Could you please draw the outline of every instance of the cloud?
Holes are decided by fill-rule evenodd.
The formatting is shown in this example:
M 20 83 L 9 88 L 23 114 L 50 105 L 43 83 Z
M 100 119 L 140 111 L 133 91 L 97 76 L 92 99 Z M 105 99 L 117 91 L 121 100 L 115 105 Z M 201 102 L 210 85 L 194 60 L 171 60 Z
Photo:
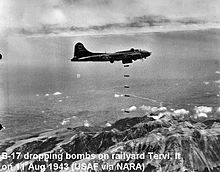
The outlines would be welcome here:
M 160 112 L 167 111 L 167 108 L 165 107 L 155 107 L 142 105 L 140 108 L 142 110 L 146 111 L 150 113 Z
M 159 106 L 158 111 L 167 111 L 167 108 L 165 107 L 160 107 Z
M 171 112 L 167 110 L 168 111 L 159 112 L 158 116 L 157 114 L 156 116 L 153 112 L 153 116 L 151 113 L 150 116 L 150 117 L 154 118 L 156 120 L 163 118 L 171 119 L 172 118 L 184 119 L 186 116 L 186 115 L 190 114 L 188 113 L 190 112 L 184 109 L 177 109 L 179 110 L 175 110 L 174 112 Z
M 220 74 L 220 71 L 217 71 L 214 73 L 219 74 Z
M 131 112 L 132 111 L 136 111 L 137 109 L 137 107 L 136 106 L 132 106 L 127 110 Z
M 54 95 L 61 95 L 63 93 L 59 92 L 55 92 L 55 93 L 52 94 Z
M 187 25 L 194 24 L 202 24 L 208 22 L 205 20 L 193 18 L 181 18 L 183 19 L 178 19 L 177 22 Z
M 128 22 L 126 26 L 129 27 L 137 27 L 152 26 L 156 26 L 172 22 L 169 19 L 164 16 L 156 15 L 144 15 L 142 16 L 135 17 L 133 18 L 129 18 Z
M 198 106 L 200 107 L 195 106 L 194 109 L 196 113 L 196 114 L 203 113 L 211 113 L 213 108 L 212 107 L 202 106 Z
M 220 107 L 218 107 L 216 111 L 216 113 L 220 113 Z
M 190 112 L 184 109 L 178 109 L 174 111 L 174 114 L 179 115 L 188 115 L 189 113 Z
M 195 119 L 199 118 L 204 117 L 202 118 L 207 118 L 209 113 L 211 113 L 213 109 L 212 107 L 202 106 L 198 106 L 200 107 L 195 106 L 194 109 L 196 113 L 195 115 L 194 113 L 194 118 L 197 118 Z
M 202 82 L 206 85 L 208 85 L 210 83 L 207 81 Z
M 157 120 L 163 117 L 165 115 L 162 113 L 157 114 L 159 115 L 153 115 L 149 116 L 151 117 L 156 120 Z
M 195 114 L 194 117 L 195 118 L 203 118 L 201 117 L 206 118 L 209 116 L 205 113 L 197 113 L 199 114 Z
M 84 120 L 84 124 L 82 124 L 86 127 L 90 127 L 91 125 L 88 120 Z
M 151 16 L 141 16 L 133 19 L 127 18 L 124 22 L 120 23 L 108 23 L 98 24 L 94 23 L 88 24 L 84 26 L 68 25 L 63 26 L 59 25 L 52 25 L 48 24 L 40 25 L 40 27 L 36 27 L 22 28 L 17 30 L 18 34 L 29 35 L 57 35 L 61 34 L 66 35 L 86 35 L 107 34 L 112 34 L 112 33 L 116 34 L 120 34 L 132 32 L 159 32 L 175 30 L 181 30 L 202 29 L 207 28 L 218 27 L 216 23 L 216 25 L 212 24 L 211 25 L 206 21 L 194 23 L 188 23 L 180 22 L 177 20 L 173 20 L 165 18 L 167 17 L 155 16 L 157 15 L 153 16 L 149 15 Z M 188 28 L 184 26 L 189 25 Z M 162 18 L 159 21 L 158 18 Z
M 123 97 L 125 95 L 121 94 L 114 94 L 115 99 L 116 98 Z
M 136 106 L 132 106 L 126 109 L 121 109 L 121 111 L 128 112 L 126 113 L 132 112 L 137 110 L 137 107 Z
M 42 1 L 28 0 L 0 0 L 0 32 L 13 30 L 23 34 L 44 34 L 74 32 L 106 30 L 128 29 L 129 30 L 133 28 L 143 28 L 167 25 L 173 25 L 175 22 L 175 27 L 179 25 L 195 25 L 211 23 L 215 23 L 220 21 L 220 2 L 217 0 L 208 1 L 204 0 L 175 0 L 177 1 L 169 0 L 166 1 L 162 0 L 147 1 L 137 0 L 89 0 L 46 0 Z
M 187 117 L 188 118 L 190 113 L 191 112 L 186 109 L 175 109 L 177 110 L 171 109 L 169 110 L 165 107 L 158 107 L 146 106 L 144 105 L 139 108 L 147 112 L 150 118 L 151 117 L 156 120 L 167 118 L 174 118 L 183 119 Z M 212 113 L 213 109 L 212 107 L 203 106 L 199 106 L 199 107 L 196 106 L 194 107 L 195 113 L 193 116 L 195 119 L 200 118 L 207 118 L 209 113 Z M 220 107 L 216 109 L 216 113 L 220 113 Z
M 67 118 L 65 119 L 59 124 L 64 125 L 65 125 L 69 123 L 70 122 L 70 118 Z
M 82 77 L 80 76 L 82 75 L 78 74 L 76 76 L 78 79 Z
M 68 21 L 64 19 L 67 17 L 64 15 L 63 10 L 58 7 L 58 8 L 55 6 L 60 4 L 60 2 L 56 0 L 52 1 L 52 0 L 39 1 L 31 0 L 18 0 L 20 1 L 12 0 L 1 0 L 0 3 L 0 9 L 1 13 L 0 18 L 0 30 L 1 32 L 13 30 L 25 28 L 27 29 L 30 28 L 42 28 L 44 24 L 45 25 L 61 25 Z
M 190 112 L 184 109 L 180 109 L 174 110 L 175 109 L 170 109 L 170 111 L 165 107 L 158 107 L 146 106 L 144 105 L 139 108 L 147 112 L 148 113 L 150 113 L 150 117 L 155 118 L 153 119 L 157 120 L 163 117 L 168 117 L 168 118 L 170 117 L 181 118 L 183 119 L 186 115 L 190 114 L 188 113 Z M 151 115 L 152 114 L 154 115 Z
M 109 122 L 106 122 L 105 125 L 107 127 L 111 127 L 113 125 Z

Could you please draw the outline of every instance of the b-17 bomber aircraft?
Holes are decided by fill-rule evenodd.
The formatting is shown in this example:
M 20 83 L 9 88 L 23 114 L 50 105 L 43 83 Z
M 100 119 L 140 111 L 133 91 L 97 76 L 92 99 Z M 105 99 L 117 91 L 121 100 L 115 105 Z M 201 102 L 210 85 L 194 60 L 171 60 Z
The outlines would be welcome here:
M 87 61 L 97 62 L 110 61 L 110 63 L 114 63 L 114 61 L 122 61 L 123 64 L 130 63 L 139 59 L 145 59 L 152 54 L 151 53 L 145 50 L 141 50 L 132 48 L 130 50 L 120 51 L 113 53 L 94 53 L 87 50 L 82 43 L 79 42 L 75 44 L 74 55 L 74 57 L 70 60 L 73 62 L 89 62 Z

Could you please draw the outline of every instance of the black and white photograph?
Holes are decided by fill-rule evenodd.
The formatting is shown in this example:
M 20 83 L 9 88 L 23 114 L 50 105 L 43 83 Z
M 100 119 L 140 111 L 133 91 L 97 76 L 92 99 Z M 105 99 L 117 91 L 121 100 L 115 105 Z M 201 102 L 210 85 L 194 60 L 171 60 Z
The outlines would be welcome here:
M 0 0 L 0 172 L 220 172 L 220 0 L 76 0 Z

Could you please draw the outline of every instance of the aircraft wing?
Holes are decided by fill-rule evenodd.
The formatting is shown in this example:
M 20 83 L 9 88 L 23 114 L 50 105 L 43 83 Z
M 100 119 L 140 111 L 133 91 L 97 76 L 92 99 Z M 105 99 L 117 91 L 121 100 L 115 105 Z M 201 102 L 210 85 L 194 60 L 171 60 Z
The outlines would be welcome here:
M 99 54 L 97 55 L 93 55 L 85 57 L 82 57 L 77 60 L 79 61 L 109 61 L 111 57 L 109 55 L 103 54 Z
M 82 57 L 78 60 L 88 60 L 88 61 L 93 59 L 93 56 L 89 56 L 87 57 Z

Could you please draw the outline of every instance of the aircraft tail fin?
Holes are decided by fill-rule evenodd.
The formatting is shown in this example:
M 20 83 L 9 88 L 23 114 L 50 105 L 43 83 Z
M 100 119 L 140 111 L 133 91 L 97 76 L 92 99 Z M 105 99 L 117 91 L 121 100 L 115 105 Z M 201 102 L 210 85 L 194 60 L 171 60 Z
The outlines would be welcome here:
M 75 44 L 74 53 L 74 58 L 76 59 L 80 59 L 78 58 L 89 56 L 93 54 L 93 53 L 87 50 L 82 43 L 78 42 L 79 43 Z

